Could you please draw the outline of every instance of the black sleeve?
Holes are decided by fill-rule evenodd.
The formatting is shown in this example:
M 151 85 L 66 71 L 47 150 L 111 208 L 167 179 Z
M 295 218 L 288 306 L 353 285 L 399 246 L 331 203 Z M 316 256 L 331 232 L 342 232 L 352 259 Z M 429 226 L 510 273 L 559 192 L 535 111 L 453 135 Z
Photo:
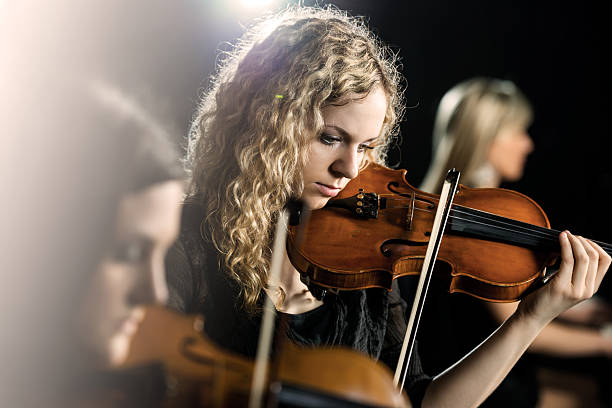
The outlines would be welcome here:
M 168 288 L 168 297 L 167 306 L 177 311 L 185 313 L 189 312 L 193 303 L 194 294 L 193 275 L 192 267 L 189 261 L 182 241 L 178 239 L 167 253 L 165 261 L 166 273 L 166 277 Z
M 166 277 L 169 293 L 168 306 L 177 311 L 185 313 L 200 313 L 202 305 L 207 297 L 207 283 L 202 274 L 206 268 L 207 254 L 199 228 L 202 216 L 200 207 L 194 205 L 186 204 L 182 208 L 181 230 L 177 240 L 168 252 L 165 259 Z
M 405 319 L 406 304 L 400 296 L 399 288 L 395 280 L 392 289 L 389 295 L 389 306 L 387 328 L 380 360 L 390 367 L 393 371 L 396 368 L 407 327 Z M 426 390 L 431 381 L 431 377 L 424 373 L 421 364 L 420 358 L 418 352 L 418 343 L 415 344 L 409 364 L 404 387 L 412 403 L 413 407 L 420 407 Z

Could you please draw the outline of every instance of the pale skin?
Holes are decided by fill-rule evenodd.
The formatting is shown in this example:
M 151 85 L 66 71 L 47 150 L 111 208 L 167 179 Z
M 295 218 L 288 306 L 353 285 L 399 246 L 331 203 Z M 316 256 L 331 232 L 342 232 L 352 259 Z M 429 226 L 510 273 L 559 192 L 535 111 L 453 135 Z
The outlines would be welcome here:
M 501 128 L 491 144 L 488 152 L 487 159 L 494 167 L 498 176 L 498 180 L 492 182 L 495 184 L 485 187 L 497 187 L 502 180 L 511 181 L 516 181 L 522 177 L 524 167 L 527 156 L 533 151 L 534 145 L 523 124 L 509 124 Z
M 144 306 L 165 303 L 168 293 L 165 277 L 164 258 L 169 247 L 178 236 L 183 188 L 181 181 L 165 181 L 126 195 L 120 200 L 117 215 L 114 241 L 105 254 L 93 275 L 90 283 L 84 293 L 76 323 L 78 335 L 92 365 L 99 367 L 120 365 L 128 354 L 130 342 L 144 317 Z
M 365 153 L 380 134 L 384 116 L 387 104 L 385 92 L 377 86 L 365 99 L 357 98 L 353 101 L 341 106 L 329 106 L 323 109 L 324 127 L 322 135 L 312 141 L 308 152 L 310 160 L 303 174 L 304 191 L 301 197 L 305 205 L 312 209 L 322 208 L 330 199 L 346 186 L 351 179 L 357 176 Z M 316 300 L 300 280 L 298 271 L 293 267 L 285 253 L 284 267 L 281 272 L 280 285 L 285 294 L 285 302 L 279 305 L 279 295 L 268 291 L 279 311 L 292 314 L 304 313 L 321 305 L 322 301 Z
M 594 294 L 598 288 L 611 262 L 610 258 L 597 244 L 564 231 L 560 236 L 562 262 L 560 271 L 547 285 L 525 298 L 514 313 L 484 342 L 456 364 L 435 378 L 427 389 L 423 402 L 423 407 L 470 407 L 479 405 L 498 385 L 545 326 L 560 313 Z M 308 154 L 309 162 L 303 174 L 304 186 L 303 201 L 313 209 L 321 208 L 335 194 L 359 173 L 365 152 L 380 135 L 387 106 L 387 96 L 381 87 L 375 87 L 367 96 L 355 99 L 341 106 L 329 106 L 323 110 L 325 126 L 323 133 L 312 141 Z M 289 313 L 299 313 L 316 308 L 319 304 L 299 280 L 298 272 L 287 263 L 279 283 L 286 295 L 285 301 L 279 309 Z
M 603 336 L 598 329 L 567 325 L 553 321 L 545 327 L 529 347 L 530 351 L 560 356 L 580 356 L 601 354 L 603 355 L 612 356 L 612 338 Z M 533 151 L 533 143 L 525 128 L 519 124 L 510 124 L 501 128 L 492 142 L 488 152 L 487 159 L 499 176 L 499 180 L 495 184 L 477 187 L 498 187 L 501 181 L 515 181 L 521 178 L 527 155 Z M 518 303 L 486 303 L 492 314 L 500 323 L 507 319 L 516 311 Z M 588 310 L 605 312 L 607 307 L 590 301 L 581 304 L 580 308 L 572 308 L 562 315 L 570 319 L 581 310 L 585 311 L 584 315 L 578 316 L 578 320 L 585 323 L 589 316 Z

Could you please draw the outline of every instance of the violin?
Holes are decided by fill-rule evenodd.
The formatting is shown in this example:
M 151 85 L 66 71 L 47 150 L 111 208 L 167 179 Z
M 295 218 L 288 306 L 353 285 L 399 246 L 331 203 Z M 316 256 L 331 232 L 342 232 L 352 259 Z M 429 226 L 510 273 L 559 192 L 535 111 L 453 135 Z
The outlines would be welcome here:
M 254 364 L 252 360 L 225 350 L 213 344 L 203 333 L 203 321 L 201 317 L 182 315 L 160 306 L 147 307 L 145 317 L 131 342 L 129 355 L 120 368 L 128 370 L 155 362 L 162 363 L 166 371 L 166 392 L 160 407 L 222 407 L 247 406 L 252 382 Z M 277 357 L 269 363 L 266 402 L 268 407 L 284 406 L 355 407 L 411 407 L 405 392 L 398 392 L 392 382 L 392 374 L 386 366 L 362 354 L 347 348 L 301 348 L 288 341 L 283 342 Z
M 349 290 L 380 287 L 390 290 L 393 280 L 406 275 L 415 275 L 420 273 L 440 196 L 421 191 L 411 186 L 406 180 L 406 170 L 395 170 L 370 162 L 343 190 L 322 209 L 311 212 L 303 232 L 298 233 L 297 226 L 290 229 L 287 250 L 290 259 L 307 285 L 330 290 Z M 471 188 L 459 185 L 450 210 L 449 220 L 439 250 L 435 271 L 436 276 L 447 279 L 450 292 L 462 292 L 487 301 L 498 302 L 516 301 L 545 283 L 549 278 L 545 268 L 553 265 L 561 253 L 558 241 L 559 231 L 552 230 L 546 214 L 535 201 L 518 192 L 500 188 Z M 612 245 L 595 241 L 607 252 L 612 254 Z

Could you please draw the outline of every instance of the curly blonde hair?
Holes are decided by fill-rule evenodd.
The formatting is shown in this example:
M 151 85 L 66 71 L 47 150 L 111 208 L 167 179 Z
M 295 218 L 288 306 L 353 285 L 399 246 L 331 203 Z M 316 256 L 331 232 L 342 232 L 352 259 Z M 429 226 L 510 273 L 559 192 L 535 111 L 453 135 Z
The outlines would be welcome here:
M 376 146 L 365 159 L 381 163 L 385 161 L 388 146 L 398 130 L 398 122 L 403 112 L 401 80 L 397 67 L 397 56 L 387 47 L 382 45 L 362 20 L 332 8 L 295 7 L 262 21 L 249 30 L 221 63 L 209 89 L 202 99 L 190 133 L 187 162 L 191 177 L 189 195 L 203 203 L 205 210 L 206 235 L 220 252 L 226 268 L 232 278 L 239 283 L 243 304 L 247 310 L 254 311 L 261 289 L 266 287 L 273 227 L 280 211 L 291 197 L 299 197 L 303 190 L 302 171 L 308 158 L 308 143 L 323 130 L 322 108 L 332 104 L 343 104 L 366 95 L 378 84 L 385 90 L 388 104 L 382 131 Z

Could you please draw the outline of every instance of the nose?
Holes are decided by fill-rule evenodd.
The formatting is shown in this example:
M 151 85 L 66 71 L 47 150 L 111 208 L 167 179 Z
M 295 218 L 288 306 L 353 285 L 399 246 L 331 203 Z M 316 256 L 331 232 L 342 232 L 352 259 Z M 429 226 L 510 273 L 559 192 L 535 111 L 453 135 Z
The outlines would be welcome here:
M 165 266 L 163 257 L 159 261 L 154 264 L 152 268 L 151 278 L 153 289 L 154 299 L 155 303 L 164 304 L 167 302 L 169 294 L 166 279 Z
M 134 282 L 133 289 L 129 296 L 129 304 L 134 306 L 141 305 L 162 304 L 166 303 L 168 296 L 168 290 L 165 278 L 165 270 L 163 260 L 150 259 L 144 266 L 139 278 Z
M 355 178 L 358 174 L 362 159 L 362 155 L 356 149 L 352 148 L 346 148 L 336 159 L 331 165 L 331 169 L 332 173 L 337 176 L 346 178 L 351 179 Z

